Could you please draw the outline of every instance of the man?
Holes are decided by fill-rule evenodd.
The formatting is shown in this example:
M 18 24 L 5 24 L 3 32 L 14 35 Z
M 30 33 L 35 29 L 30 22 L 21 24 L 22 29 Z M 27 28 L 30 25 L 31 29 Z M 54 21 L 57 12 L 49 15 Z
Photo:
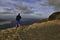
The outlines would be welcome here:
M 19 12 L 18 15 L 16 17 L 16 30 L 20 25 L 20 23 L 21 17 Z

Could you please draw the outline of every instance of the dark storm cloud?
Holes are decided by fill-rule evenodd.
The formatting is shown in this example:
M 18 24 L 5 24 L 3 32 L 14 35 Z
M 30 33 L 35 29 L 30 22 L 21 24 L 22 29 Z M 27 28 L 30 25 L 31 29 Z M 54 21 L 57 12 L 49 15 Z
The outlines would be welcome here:
M 48 2 L 50 6 L 54 6 L 54 10 L 56 11 L 60 11 L 60 0 L 48 0 Z
M 14 4 L 15 7 L 21 11 L 21 13 L 28 14 L 34 13 L 33 12 L 33 10 L 31 10 L 25 5 L 21 3 L 22 4 Z

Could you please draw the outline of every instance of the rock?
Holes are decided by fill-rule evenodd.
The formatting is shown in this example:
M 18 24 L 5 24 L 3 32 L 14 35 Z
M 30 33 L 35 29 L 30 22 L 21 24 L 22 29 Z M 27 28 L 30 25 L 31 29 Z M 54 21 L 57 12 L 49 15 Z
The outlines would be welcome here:
M 54 13 L 50 15 L 48 19 L 51 20 L 53 20 L 60 19 L 60 12 L 54 12 Z

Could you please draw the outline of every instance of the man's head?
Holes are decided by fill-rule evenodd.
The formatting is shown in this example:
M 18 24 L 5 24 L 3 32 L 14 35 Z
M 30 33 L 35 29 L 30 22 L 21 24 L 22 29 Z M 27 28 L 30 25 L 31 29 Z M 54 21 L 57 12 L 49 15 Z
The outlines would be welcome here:
M 20 15 L 20 13 L 17 14 Z

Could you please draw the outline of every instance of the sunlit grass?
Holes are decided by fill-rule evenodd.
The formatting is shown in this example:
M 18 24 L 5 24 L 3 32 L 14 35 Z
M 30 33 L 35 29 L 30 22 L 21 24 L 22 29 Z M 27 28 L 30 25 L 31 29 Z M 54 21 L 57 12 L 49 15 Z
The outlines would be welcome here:
M 1 30 L 0 33 L 0 40 L 60 40 L 60 20 L 52 20 L 54 21 L 50 21 L 39 23 L 35 23 L 31 25 L 27 26 L 22 26 L 16 30 L 16 28 L 12 28 L 4 30 Z

